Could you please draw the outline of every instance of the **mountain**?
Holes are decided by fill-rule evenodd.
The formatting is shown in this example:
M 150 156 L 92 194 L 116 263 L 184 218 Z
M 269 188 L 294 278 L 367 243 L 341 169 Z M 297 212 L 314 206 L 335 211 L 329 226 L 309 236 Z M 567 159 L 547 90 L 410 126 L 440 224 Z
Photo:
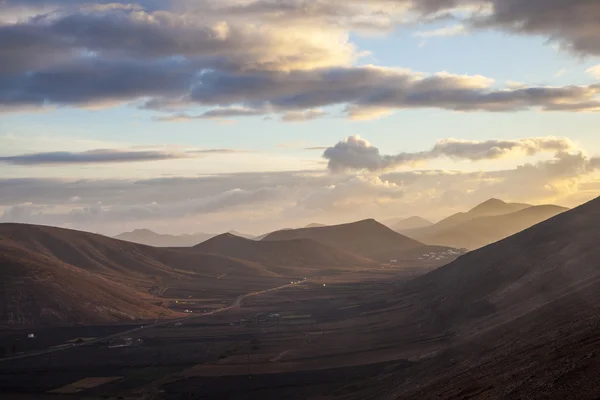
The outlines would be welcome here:
M 119 234 L 114 238 L 121 240 L 156 247 L 189 247 L 216 236 L 216 234 L 199 233 L 179 235 L 159 234 L 147 229 L 136 229 L 136 230 Z
M 386 262 L 392 259 L 402 259 L 406 254 L 411 253 L 411 257 L 429 250 L 426 245 L 396 232 L 372 219 L 362 221 L 340 225 L 312 228 L 304 228 L 292 230 L 286 230 L 274 232 L 266 236 L 262 241 L 279 241 L 299 239 L 311 239 L 348 252 L 378 261 Z
M 249 239 L 256 240 L 256 236 L 249 234 L 239 232 L 235 230 L 233 230 L 228 232 L 229 234 L 244 238 Z M 210 239 L 211 238 L 207 238 L 206 240 Z M 200 243 L 202 242 L 198 242 L 196 244 Z M 216 236 L 215 234 L 213 237 Z
M 507 203 L 501 200 L 492 198 L 483 203 L 478 205 L 467 212 L 456 213 L 430 226 L 421 228 L 406 230 L 402 232 L 410 237 L 418 240 L 422 237 L 426 237 L 433 234 L 467 222 L 478 217 L 503 215 L 519 211 L 531 207 L 531 205 L 518 203 Z
M 327 225 L 319 223 L 313 223 L 306 225 L 305 228 L 312 228 L 323 227 L 327 226 Z
M 510 237 L 465 255 L 451 263 L 394 289 L 385 296 L 387 311 L 381 318 L 393 322 L 395 326 L 386 330 L 386 337 L 402 338 L 403 333 L 418 338 L 427 357 L 406 373 L 399 372 L 383 382 L 380 377 L 374 380 L 372 390 L 355 393 L 358 398 L 413 398 L 553 398 L 597 398 L 600 381 L 600 362 L 597 355 L 597 345 L 600 340 L 600 252 L 597 242 L 600 232 L 600 198 L 574 209 L 560 214 Z M 413 350 L 417 343 L 413 340 Z
M 492 198 L 478 205 L 471 209 L 468 213 L 471 216 L 486 216 L 501 215 L 510 213 L 522 210 L 532 206 L 533 205 L 521 203 L 507 203 L 503 201 L 498 199 Z
M 373 261 L 350 253 L 346 253 L 339 249 L 323 244 L 311 239 L 297 239 L 277 241 L 256 241 L 243 238 L 230 234 L 224 234 L 213 238 L 194 247 L 195 250 L 202 253 L 223 255 L 236 258 L 260 263 L 266 266 L 299 267 L 347 267 L 373 265 Z
M 449 246 L 459 248 L 476 249 L 505 238 L 568 210 L 567 208 L 551 205 L 545 205 L 541 206 L 533 206 L 513 213 L 497 216 L 492 216 L 478 217 L 452 227 L 429 234 L 418 235 L 419 239 L 425 243 L 433 245 L 438 245 Z
M 269 232 L 260 235 L 253 238 L 253 240 L 261 241 L 262 240 L 269 235 L 273 233 L 273 232 Z M 283 229 L 276 231 L 275 232 L 283 231 L 292 230 L 292 228 L 283 228 Z
M 407 218 L 398 220 L 395 223 L 391 224 L 390 228 L 398 232 L 400 232 L 412 229 L 424 228 L 433 225 L 433 223 L 421 217 L 417 216 Z
M 38 254 L 3 240 L 0 243 L 0 276 L 3 284 L 0 288 L 0 326 L 5 325 L 11 326 L 68 323 L 113 322 L 117 321 L 154 318 L 160 314 L 167 316 L 177 314 L 167 309 L 154 305 L 151 296 L 108 279 L 102 275 L 92 274 L 83 269 L 74 267 L 50 256 Z
M 198 290 L 213 287 L 215 277 L 225 274 L 229 276 L 230 291 L 234 292 L 235 282 L 258 278 L 271 279 L 280 276 L 257 263 L 211 254 L 203 254 L 187 249 L 165 249 L 136 244 L 89 233 L 52 227 L 21 224 L 0 224 L 0 273 L 3 283 L 0 287 L 0 324 L 53 324 L 73 322 L 108 322 L 154 317 L 161 313 L 165 315 L 174 314 L 169 309 L 152 304 L 148 288 L 163 282 L 173 282 L 173 285 L 189 284 Z

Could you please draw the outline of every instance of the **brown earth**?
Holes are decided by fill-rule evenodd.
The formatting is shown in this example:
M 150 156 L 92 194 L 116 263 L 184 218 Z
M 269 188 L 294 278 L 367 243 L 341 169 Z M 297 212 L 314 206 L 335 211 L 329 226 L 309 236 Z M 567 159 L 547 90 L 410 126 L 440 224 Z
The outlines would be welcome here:
M 274 232 L 266 236 L 262 241 L 275 241 L 305 239 L 311 239 L 337 248 L 350 253 L 382 262 L 386 262 L 392 259 L 402 259 L 405 254 L 410 253 L 416 260 L 416 256 L 429 251 L 439 251 L 439 248 L 429 248 L 422 243 L 398 233 L 372 219 L 346 224 L 313 228 L 306 228 L 291 230 L 285 230 Z
M 334 267 L 369 266 L 374 265 L 373 261 L 338 249 L 321 243 L 311 239 L 297 239 L 277 241 L 256 241 L 232 235 L 227 233 L 208 240 L 194 247 L 195 250 L 204 253 L 223 255 L 260 263 L 267 266 L 304 267 L 317 267 L 321 266 Z
M 562 398 L 594 399 L 600 396 L 600 365 L 596 351 L 600 338 L 600 249 L 597 245 L 600 215 L 600 198 L 575 209 L 559 215 L 511 237 L 461 257 L 453 263 L 404 284 L 387 294 L 392 308 L 384 313 L 386 319 L 395 321 L 396 327 L 390 333 L 397 337 L 408 329 L 424 338 L 446 333 L 449 342 L 405 374 L 390 375 L 371 382 L 372 388 L 352 392 L 351 398 L 445 398 L 511 399 Z

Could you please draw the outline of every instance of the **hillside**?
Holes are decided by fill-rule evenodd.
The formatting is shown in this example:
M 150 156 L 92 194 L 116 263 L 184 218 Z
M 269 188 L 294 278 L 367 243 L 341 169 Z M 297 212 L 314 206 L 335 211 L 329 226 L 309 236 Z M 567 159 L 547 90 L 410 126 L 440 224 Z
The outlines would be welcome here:
M 597 398 L 600 379 L 600 364 L 595 350 L 600 339 L 600 249 L 597 245 L 600 215 L 600 198 L 573 210 L 565 212 L 506 239 L 467 254 L 447 265 L 403 285 L 387 294 L 389 308 L 379 317 L 386 321 L 394 321 L 394 328 L 388 328 L 386 335 L 420 337 L 422 343 L 437 337 L 437 355 L 425 360 L 409 371 L 391 376 L 382 383 L 380 379 L 374 380 L 372 388 L 356 394 L 355 398 L 464 398 L 465 393 L 477 394 L 475 398 L 570 398 L 576 392 L 579 398 Z
M 211 295 L 207 288 L 215 287 L 214 281 L 218 276 L 227 275 L 229 288 L 225 293 L 234 297 L 244 290 L 245 282 L 251 278 L 259 288 L 273 287 L 272 279 L 280 279 L 279 275 L 256 263 L 213 254 L 203 254 L 185 249 L 160 249 L 122 241 L 94 234 L 52 227 L 21 224 L 0 224 L 0 272 L 3 284 L 0 288 L 0 324 L 52 324 L 74 322 L 106 322 L 154 317 L 162 313 L 167 316 L 173 314 L 169 309 L 151 304 L 148 287 L 170 283 L 169 286 L 190 285 L 197 290 L 202 289 Z
M 223 234 L 195 246 L 194 250 L 204 253 L 217 254 L 260 263 L 266 266 L 305 267 L 346 267 L 372 265 L 373 261 L 352 254 L 346 253 L 334 247 L 329 246 L 310 239 L 297 239 L 277 241 L 256 241 L 243 238 L 230 234 Z
M 534 206 L 507 215 L 478 217 L 468 221 L 446 229 L 419 236 L 420 240 L 431 245 L 440 245 L 460 248 L 475 249 L 482 247 L 512 235 L 552 217 L 568 210 L 567 208 L 551 205 L 546 205 L 542 206 Z
M 312 228 L 306 228 L 273 232 L 265 237 L 262 241 L 276 241 L 300 239 L 311 239 L 345 251 L 378 261 L 388 261 L 393 258 L 400 259 L 408 252 L 419 254 L 428 250 L 424 244 L 396 232 L 372 219 L 340 225 Z
M 0 276 L 3 284 L 0 288 L 0 325 L 27 325 L 100 322 L 113 322 L 117 321 L 154 318 L 159 315 L 166 316 L 174 316 L 178 314 L 153 304 L 151 296 L 98 275 L 90 273 L 61 262 L 54 258 L 37 254 L 1 241 L 0 246 Z
M 59 261 L 94 273 L 126 278 L 146 278 L 150 276 L 171 276 L 173 269 L 178 269 L 209 274 L 228 272 L 240 275 L 273 275 L 257 266 L 243 261 L 215 255 L 194 254 L 187 249 L 163 249 L 122 241 L 91 233 L 53 227 L 22 224 L 0 224 L 0 243 L 11 242 L 15 246 L 43 256 L 53 257 Z
M 406 230 L 422 228 L 428 227 L 434 224 L 433 223 L 424 218 L 418 216 L 415 216 L 403 219 L 396 222 L 389 227 L 397 232 L 401 232 Z
M 216 236 L 216 234 L 199 233 L 179 235 L 159 234 L 147 229 L 137 229 L 133 231 L 122 233 L 114 237 L 117 239 L 155 247 L 189 247 Z

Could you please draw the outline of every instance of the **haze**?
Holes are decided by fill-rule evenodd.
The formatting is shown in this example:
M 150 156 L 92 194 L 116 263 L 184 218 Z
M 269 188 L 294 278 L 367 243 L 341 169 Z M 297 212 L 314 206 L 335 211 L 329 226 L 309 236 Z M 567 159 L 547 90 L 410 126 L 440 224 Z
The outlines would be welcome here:
M 595 28 L 582 28 L 596 11 L 595 6 L 564 1 L 576 17 L 558 22 L 561 6 L 540 1 L 528 8 L 520 1 L 505 7 L 491 0 L 450 2 L 372 1 L 185 1 L 94 2 L 5 0 L 1 3 L 0 134 L 0 220 L 61 226 L 112 234 L 143 228 L 171 234 L 236 231 L 258 235 L 272 230 L 317 222 L 331 224 L 366 218 L 384 219 L 417 215 L 435 221 L 494 197 L 508 201 L 574 207 L 598 194 L 597 159 L 600 149 L 597 131 L 599 53 Z M 549 18 L 538 22 L 541 12 Z

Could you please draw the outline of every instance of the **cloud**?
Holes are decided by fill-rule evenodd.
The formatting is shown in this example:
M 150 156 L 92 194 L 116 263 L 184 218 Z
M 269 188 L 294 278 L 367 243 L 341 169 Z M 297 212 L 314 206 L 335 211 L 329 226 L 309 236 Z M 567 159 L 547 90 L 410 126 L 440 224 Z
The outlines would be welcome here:
M 351 210 L 361 207 L 376 205 L 384 205 L 389 202 L 394 202 L 403 197 L 404 193 L 402 187 L 394 183 L 383 180 L 380 177 L 359 175 L 348 180 L 316 189 L 311 193 L 298 201 L 298 205 L 310 209 L 315 209 L 323 211 L 328 211 L 344 209 Z
M 250 117 L 263 115 L 268 112 L 264 110 L 241 107 L 228 107 L 230 108 L 213 109 L 197 115 L 190 115 L 183 113 L 153 118 L 157 121 L 170 122 L 184 122 L 199 119 L 219 119 L 237 117 Z
M 304 150 L 313 151 L 323 151 L 328 149 L 328 147 L 326 146 L 317 146 L 315 147 L 308 147 L 304 148 Z
M 402 153 L 394 155 L 382 155 L 378 148 L 356 134 L 347 138 L 324 151 L 323 157 L 328 160 L 328 169 L 333 172 L 341 172 L 351 170 L 358 170 L 379 171 L 418 163 L 439 158 L 448 158 L 456 160 L 466 160 L 475 161 L 497 159 L 512 156 L 535 155 L 541 153 L 552 153 L 573 151 L 578 148 L 569 138 L 544 137 L 513 140 L 487 140 L 481 141 L 450 139 L 439 140 L 431 150 L 413 153 Z
M 558 43 L 563 47 L 570 51 L 581 54 L 600 55 L 600 32 L 597 28 L 600 15 L 600 3 L 596 1 L 582 0 L 559 0 L 555 1 L 541 0 L 513 1 L 497 0 L 479 1 L 492 6 L 492 12 L 487 17 L 476 20 L 476 25 L 501 29 L 518 34 L 543 35 Z
M 0 163 L 25 166 L 30 165 L 58 165 L 81 164 L 99 164 L 158 161 L 189 158 L 203 154 L 227 154 L 240 152 L 242 150 L 226 149 L 207 149 L 178 151 L 156 150 L 133 150 L 111 149 L 98 149 L 79 152 L 69 152 L 65 151 L 47 152 L 0 157 Z
M 555 73 L 554 77 L 557 78 L 558 78 L 566 74 L 569 71 L 566 69 L 561 69 Z
M 441 28 L 433 30 L 425 31 L 418 31 L 413 35 L 420 38 L 444 37 L 451 37 L 456 36 L 465 35 L 469 32 L 464 25 L 460 24 L 455 25 Z
M 284 113 L 281 119 L 284 122 L 304 122 L 313 120 L 324 117 L 328 114 L 321 110 L 308 110 L 304 111 L 291 111 Z
M 259 72 L 241 74 L 212 71 L 202 75 L 200 84 L 192 91 L 189 100 L 194 103 L 207 105 L 214 104 L 246 104 L 257 107 L 270 107 L 276 109 L 309 109 L 331 105 L 348 104 L 348 114 L 353 117 L 360 117 L 361 110 L 384 111 L 415 108 L 434 108 L 459 111 L 485 111 L 508 112 L 535 108 L 552 110 L 587 111 L 597 109 L 600 104 L 596 97 L 600 92 L 600 85 L 553 87 L 532 87 L 492 89 L 493 80 L 482 76 L 456 75 L 444 72 L 429 75 L 401 69 L 364 66 L 360 67 L 345 67 L 285 73 Z
M 12 72 L 63 63 L 65 59 L 76 59 L 84 51 L 103 58 L 130 58 L 152 60 L 175 56 L 197 59 L 201 64 L 231 68 L 280 70 L 313 68 L 350 63 L 354 56 L 354 47 L 344 40 L 344 33 L 333 29 L 320 29 L 316 26 L 311 27 L 311 35 L 303 35 L 295 26 L 267 25 L 259 26 L 239 20 L 229 23 L 209 13 L 189 15 L 168 10 L 152 11 L 123 7 L 98 7 L 91 9 L 73 9 L 63 12 L 44 14 L 20 23 L 0 27 L 0 47 L 4 61 L 1 71 Z
M 598 79 L 600 79 L 600 65 L 596 65 L 587 69 L 586 70 L 585 72 L 592 77 Z
M 407 170 L 381 174 L 363 173 L 353 176 L 299 171 L 228 174 L 188 178 L 176 177 L 140 180 L 114 179 L 91 180 L 43 179 L 0 179 L 0 220 L 54 225 L 114 234 L 137 228 L 148 228 L 163 232 L 220 232 L 236 228 L 251 232 L 306 225 L 312 220 L 339 223 L 372 217 L 382 219 L 401 215 L 421 215 L 432 218 L 440 218 L 466 209 L 491 197 L 498 197 L 508 201 L 527 202 L 535 204 L 555 203 L 573 206 L 600 194 L 599 159 L 574 151 L 556 153 L 554 158 L 505 170 L 469 172 L 434 170 Z
M 387 30 L 402 22 L 428 21 L 451 12 L 468 29 L 492 26 L 524 33 L 542 33 L 569 42 L 582 51 L 598 43 L 596 29 L 589 28 L 597 6 L 577 0 L 558 7 L 555 2 L 532 0 L 525 8 L 521 2 L 498 2 L 490 0 L 432 0 L 415 2 L 407 0 L 323 0 L 308 2 L 302 0 L 198 1 L 175 0 L 167 3 L 147 0 L 131 4 L 100 2 L 69 1 L 2 2 L 0 9 L 30 16 L 0 25 L 0 112 L 29 111 L 61 106 L 92 108 L 141 103 L 147 108 L 178 113 L 155 118 L 162 121 L 186 121 L 195 119 L 280 114 L 283 121 L 304 121 L 320 117 L 319 108 L 335 105 L 345 105 L 348 117 L 359 120 L 376 118 L 400 109 L 427 108 L 461 111 L 507 112 L 534 109 L 569 112 L 600 110 L 599 85 L 554 87 L 532 86 L 497 88 L 491 79 L 477 75 L 466 76 L 440 72 L 432 74 L 372 66 L 351 66 L 361 54 L 349 39 L 356 30 Z M 439 30 L 420 32 L 421 37 L 461 33 L 461 24 Z M 199 105 L 215 108 L 199 115 L 189 114 L 187 110 Z M 561 16 L 565 6 L 570 12 L 564 22 Z

